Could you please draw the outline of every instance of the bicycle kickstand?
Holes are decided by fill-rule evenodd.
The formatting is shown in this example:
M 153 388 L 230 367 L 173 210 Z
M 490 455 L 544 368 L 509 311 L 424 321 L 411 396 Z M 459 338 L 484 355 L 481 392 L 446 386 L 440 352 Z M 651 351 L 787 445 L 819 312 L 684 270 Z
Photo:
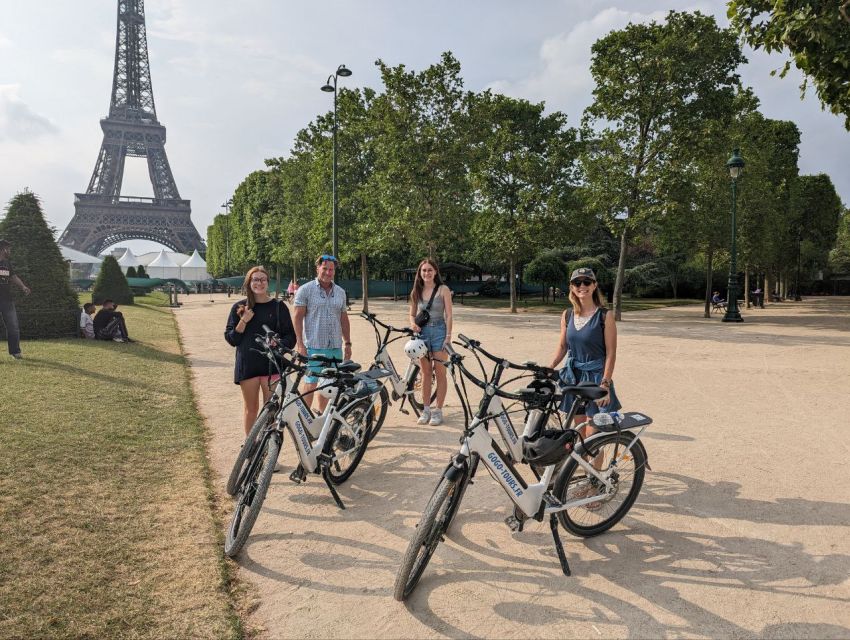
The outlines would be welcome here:
M 399 412 L 403 413 L 405 415 L 409 415 L 409 411 L 405 409 L 404 408 L 404 404 L 408 398 L 408 396 L 407 395 L 403 395 L 400 403 L 398 408 Z
M 556 550 L 564 575 L 570 576 L 571 572 L 558 531 L 558 524 L 556 516 L 553 512 L 550 516 L 550 525 L 555 545 Z
M 345 506 L 336 490 L 333 485 L 330 479 L 329 475 L 328 466 L 323 466 L 321 475 L 338 507 L 343 510 L 345 510 Z

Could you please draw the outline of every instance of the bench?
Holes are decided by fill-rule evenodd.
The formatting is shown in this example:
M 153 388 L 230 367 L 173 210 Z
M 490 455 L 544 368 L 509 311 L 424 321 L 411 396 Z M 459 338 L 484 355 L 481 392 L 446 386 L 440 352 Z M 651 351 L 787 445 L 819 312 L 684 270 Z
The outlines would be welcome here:
M 727 302 L 722 300 L 717 302 L 711 301 L 711 313 L 718 312 L 725 313 L 727 306 Z

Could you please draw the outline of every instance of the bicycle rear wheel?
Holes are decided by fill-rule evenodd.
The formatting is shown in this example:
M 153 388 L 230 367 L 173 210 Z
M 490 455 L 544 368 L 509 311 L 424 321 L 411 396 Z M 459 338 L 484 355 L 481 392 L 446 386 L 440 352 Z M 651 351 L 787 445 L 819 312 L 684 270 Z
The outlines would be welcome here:
M 563 504 L 569 501 L 598 495 L 599 499 L 588 504 L 567 509 L 558 513 L 559 522 L 569 531 L 577 536 L 588 537 L 598 535 L 608 530 L 623 518 L 633 505 L 640 491 L 644 479 L 646 460 L 644 451 L 638 443 L 626 452 L 626 447 L 635 439 L 632 434 L 625 432 L 620 434 L 612 433 L 589 444 L 587 460 L 602 472 L 607 472 L 616 458 L 616 469 L 612 477 L 614 484 L 614 492 L 606 493 L 605 487 L 594 477 L 589 477 L 585 471 L 574 459 L 570 458 L 556 477 L 553 493 Z
M 337 421 L 332 427 L 327 439 L 325 450 L 333 459 L 328 469 L 331 481 L 335 484 L 341 484 L 347 480 L 355 470 L 362 459 L 367 445 L 371 438 L 372 413 L 371 398 L 365 398 L 343 412 L 344 422 Z
M 420 415 L 424 407 L 422 383 L 423 377 L 421 367 L 417 373 L 416 377 L 409 388 L 414 392 L 409 395 L 409 401 L 416 415 Z M 431 378 L 431 387 L 432 391 L 429 404 L 433 404 L 436 400 L 437 391 L 436 390 L 436 375 L 432 367 Z
M 277 432 L 269 434 L 251 462 L 248 474 L 238 496 L 237 502 L 225 538 L 225 554 L 229 557 L 235 557 L 242 548 L 247 540 L 259 514 L 269 486 L 279 454 L 281 445 L 281 435 Z
M 370 442 L 374 438 L 384 423 L 390 403 L 390 396 L 385 385 L 382 385 L 379 395 L 373 399 L 372 410 L 372 427 L 369 438 Z
M 447 529 L 453 516 L 452 508 L 455 501 L 458 505 L 461 497 L 458 481 L 451 481 L 442 477 L 425 509 L 407 549 L 397 574 L 394 589 L 394 598 L 398 601 L 403 601 L 413 592 L 438 545 Z M 458 500 L 454 501 L 450 498 L 457 492 Z
M 241 476 L 262 440 L 264 429 L 271 424 L 276 415 L 278 406 L 276 399 L 270 399 L 263 407 L 254 423 L 239 452 L 227 481 L 226 488 L 228 495 L 234 496 L 238 491 Z

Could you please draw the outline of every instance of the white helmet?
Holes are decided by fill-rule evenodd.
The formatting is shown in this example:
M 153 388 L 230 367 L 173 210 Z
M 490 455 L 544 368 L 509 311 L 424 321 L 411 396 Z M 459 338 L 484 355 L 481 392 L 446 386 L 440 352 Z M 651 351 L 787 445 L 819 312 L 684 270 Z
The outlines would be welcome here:
M 415 338 L 410 340 L 405 344 L 404 349 L 407 356 L 413 360 L 417 360 L 427 355 L 428 351 L 426 343 L 421 339 Z
M 316 392 L 321 395 L 329 399 L 334 399 L 338 391 L 338 387 L 332 384 L 335 380 L 326 378 L 319 378 L 317 382 Z

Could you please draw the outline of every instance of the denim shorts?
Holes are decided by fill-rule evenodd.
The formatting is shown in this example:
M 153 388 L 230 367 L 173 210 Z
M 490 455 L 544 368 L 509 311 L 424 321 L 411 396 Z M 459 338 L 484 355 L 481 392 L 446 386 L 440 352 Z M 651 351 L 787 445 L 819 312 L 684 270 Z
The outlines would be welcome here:
M 444 320 L 436 321 L 432 320 L 422 328 L 420 335 L 421 339 L 427 344 L 428 351 L 432 353 L 442 351 L 446 340 L 447 332 L 447 327 Z
M 309 374 L 305 376 L 304 381 L 309 384 L 317 383 L 322 369 L 333 366 L 321 362 L 313 361 L 308 361 Z M 307 353 L 308 357 L 316 354 L 325 356 L 331 358 L 336 358 L 341 361 L 343 360 L 343 352 L 341 348 L 316 349 L 308 348 Z

